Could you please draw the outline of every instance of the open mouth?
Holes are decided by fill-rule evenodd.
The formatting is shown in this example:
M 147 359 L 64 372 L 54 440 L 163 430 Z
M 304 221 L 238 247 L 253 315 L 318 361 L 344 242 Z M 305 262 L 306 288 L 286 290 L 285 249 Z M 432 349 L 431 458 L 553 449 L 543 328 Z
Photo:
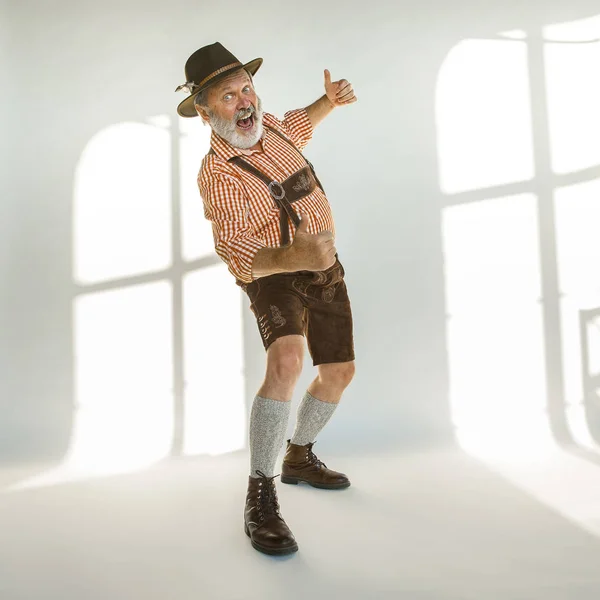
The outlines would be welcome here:
M 255 116 L 251 115 L 249 117 L 242 119 L 238 120 L 237 123 L 237 127 L 238 127 L 243 130 L 249 130 L 253 127 L 254 123 L 254 117 Z

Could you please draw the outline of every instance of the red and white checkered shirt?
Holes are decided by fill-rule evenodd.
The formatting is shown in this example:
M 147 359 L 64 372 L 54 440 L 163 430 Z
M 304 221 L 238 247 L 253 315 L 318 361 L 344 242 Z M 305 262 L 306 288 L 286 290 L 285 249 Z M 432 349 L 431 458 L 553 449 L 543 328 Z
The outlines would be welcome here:
M 203 160 L 197 180 L 204 207 L 205 218 L 211 221 L 216 252 L 228 266 L 230 272 L 241 282 L 249 284 L 252 280 L 251 266 L 257 252 L 264 247 L 280 247 L 282 242 L 281 238 L 279 210 L 263 181 L 226 160 L 234 156 L 239 156 L 272 179 L 281 182 L 306 165 L 300 156 L 276 134 L 265 129 L 262 140 L 262 150 L 244 150 L 233 147 L 213 131 L 210 143 L 215 153 L 207 155 Z M 292 204 L 297 213 L 304 212 L 308 217 L 308 231 L 313 234 L 327 229 L 335 235 L 334 221 L 330 205 L 323 191 L 317 186 L 312 193 Z M 268 113 L 264 113 L 263 120 L 264 125 L 283 132 L 301 151 L 313 136 L 313 127 L 304 108 L 286 112 L 283 121 Z M 294 240 L 295 228 L 288 216 L 290 239 Z

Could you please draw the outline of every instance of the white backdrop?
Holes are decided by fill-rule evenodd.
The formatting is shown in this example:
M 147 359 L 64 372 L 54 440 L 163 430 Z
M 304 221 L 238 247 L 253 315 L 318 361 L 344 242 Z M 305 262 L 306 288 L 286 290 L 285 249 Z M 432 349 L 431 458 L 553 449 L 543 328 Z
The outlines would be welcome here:
M 600 38 L 599 22 L 569 30 L 542 27 L 596 17 L 600 12 L 595 1 L 475 2 L 302 2 L 207 3 L 186 1 L 2 2 L 0 56 L 3 84 L 2 143 L 9 142 L 9 157 L 2 156 L 2 262 L 0 455 L 7 458 L 63 456 L 78 437 L 102 454 L 130 441 L 146 459 L 168 453 L 173 409 L 172 390 L 187 380 L 188 452 L 222 452 L 244 447 L 247 411 L 264 375 L 264 351 L 246 299 L 214 259 L 194 181 L 208 132 L 195 120 L 180 124 L 175 112 L 185 59 L 199 47 L 219 40 L 243 61 L 265 58 L 254 83 L 266 109 L 280 116 L 289 109 L 308 105 L 323 93 L 323 69 L 353 82 L 359 102 L 336 111 L 318 128 L 306 151 L 327 191 L 336 222 L 338 251 L 345 268 L 354 312 L 357 374 L 320 444 L 355 449 L 450 440 L 456 423 L 502 421 L 507 429 L 519 424 L 516 410 L 532 397 L 531 413 L 560 400 L 573 372 L 572 399 L 581 400 L 580 362 L 564 361 L 566 343 L 578 344 L 564 328 L 578 308 L 599 306 L 593 288 L 567 306 L 557 306 L 558 259 L 594 262 L 598 251 L 572 233 L 594 216 L 593 186 L 578 192 L 580 209 L 555 225 L 537 212 L 537 199 L 553 201 L 554 190 L 577 184 L 591 186 L 600 176 L 598 147 L 586 137 L 599 126 L 591 109 L 576 99 L 597 97 L 596 70 L 574 76 L 572 65 L 592 64 L 598 44 L 576 47 L 586 55 L 536 54 L 541 35 Z M 295 397 L 296 404 L 316 372 L 308 354 Z M 571 164 L 561 160 L 559 148 L 580 149 L 586 140 L 590 149 Z M 582 94 L 561 97 L 559 90 L 579 86 Z M 571 224 L 557 242 L 554 233 L 565 221 Z M 183 223 L 172 209 L 181 202 Z M 87 405 L 86 419 L 76 416 Z

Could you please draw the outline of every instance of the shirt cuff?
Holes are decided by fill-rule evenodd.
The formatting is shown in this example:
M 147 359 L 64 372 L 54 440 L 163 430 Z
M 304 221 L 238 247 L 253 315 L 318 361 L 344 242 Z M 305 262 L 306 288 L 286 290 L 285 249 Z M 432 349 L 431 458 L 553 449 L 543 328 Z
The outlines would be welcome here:
M 256 239 L 250 238 L 243 239 L 243 247 L 238 246 L 235 253 L 230 254 L 229 269 L 232 274 L 239 280 L 244 283 L 249 284 L 254 280 L 252 276 L 252 265 L 255 257 L 259 250 L 268 246 Z
M 306 108 L 301 108 L 286 112 L 283 119 L 295 138 L 296 144 L 302 148 L 311 140 L 314 132 L 314 129 L 308 115 Z

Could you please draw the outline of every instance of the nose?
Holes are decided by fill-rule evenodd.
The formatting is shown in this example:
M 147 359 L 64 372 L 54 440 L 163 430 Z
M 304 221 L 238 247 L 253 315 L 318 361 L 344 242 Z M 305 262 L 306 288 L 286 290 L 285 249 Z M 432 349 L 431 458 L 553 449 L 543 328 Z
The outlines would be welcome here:
M 250 101 L 248 98 L 242 98 L 240 102 L 238 104 L 238 110 L 244 110 L 251 106 L 251 102 Z

